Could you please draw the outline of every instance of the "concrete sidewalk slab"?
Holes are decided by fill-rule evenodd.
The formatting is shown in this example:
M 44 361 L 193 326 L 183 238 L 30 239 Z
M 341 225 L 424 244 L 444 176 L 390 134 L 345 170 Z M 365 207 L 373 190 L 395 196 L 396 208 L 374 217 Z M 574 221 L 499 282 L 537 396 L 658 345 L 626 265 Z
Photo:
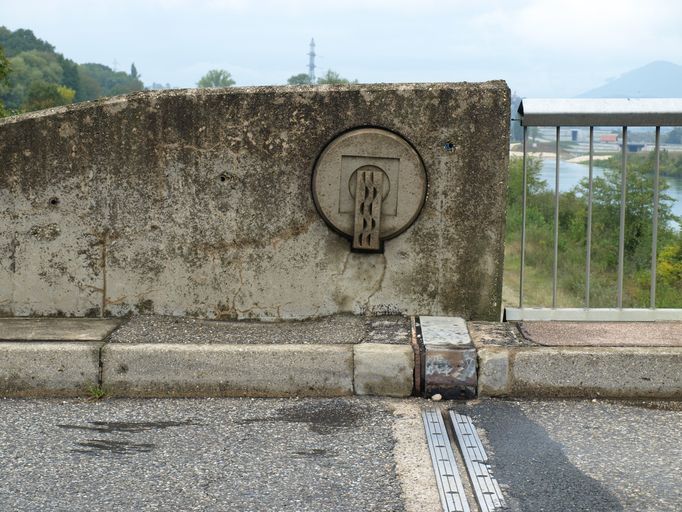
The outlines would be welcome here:
M 520 330 L 526 339 L 538 344 L 548 346 L 572 346 L 623 347 L 628 346 L 651 347 L 661 346 L 672 347 L 682 347 L 682 322 L 556 322 L 524 321 L 519 324 Z
M 255 396 L 262 397 L 311 396 L 340 396 L 353 394 L 353 345 L 291 345 L 161 344 L 133 344 L 111 343 L 102 348 L 102 386 L 110 396 L 135 397 Z
M 411 336 L 410 317 L 398 316 L 369 317 L 346 315 L 338 315 L 309 320 L 280 322 L 236 321 L 219 321 L 157 315 L 141 315 L 132 317 L 111 336 L 111 343 L 153 343 L 207 344 L 217 343 L 228 344 L 348 344 L 371 343 L 409 345 Z
M 52 342 L 0 342 L 0 396 L 11 397 L 47 397 L 70 396 L 86 396 L 88 387 L 99 385 L 99 355 L 103 342 Z
M 102 341 L 117 327 L 122 323 L 123 319 L 71 318 L 0 318 L 0 341 Z

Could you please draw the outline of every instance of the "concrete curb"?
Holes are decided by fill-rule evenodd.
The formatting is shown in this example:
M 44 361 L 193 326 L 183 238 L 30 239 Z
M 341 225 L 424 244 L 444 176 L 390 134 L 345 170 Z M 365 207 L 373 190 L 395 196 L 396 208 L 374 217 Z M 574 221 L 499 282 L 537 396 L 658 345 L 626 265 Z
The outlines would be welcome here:
M 519 347 L 485 346 L 478 349 L 478 396 L 501 397 L 564 397 L 639 398 L 682 399 L 682 347 Z
M 369 395 L 399 397 L 409 397 L 412 393 L 414 382 L 414 369 L 415 365 L 412 345 L 368 344 L 353 345 L 354 355 L 354 390 L 356 395 Z
M 243 396 L 265 397 L 370 395 L 400 397 L 410 396 L 413 388 L 414 360 L 411 345 L 375 344 L 280 345 L 266 344 L 229 345 L 225 344 L 132 344 L 74 341 L 50 342 L 0 342 L 0 397 L 61 397 L 88 396 L 91 388 L 99 387 L 111 397 L 176 397 Z
M 356 394 L 404 397 L 411 395 L 413 378 L 413 362 L 411 346 L 378 344 L 354 345 L 203 345 L 157 344 L 133 345 L 111 343 L 102 349 L 102 388 L 111 396 L 139 397 L 244 396 L 272 397 L 293 396 L 339 396 Z M 369 367 L 375 369 L 370 375 Z
M 87 396 L 89 387 L 98 387 L 100 370 L 99 355 L 103 342 L 0 342 L 0 396 L 23 397 L 62 397 Z
M 353 394 L 353 351 L 351 345 L 301 345 L 147 344 L 119 344 L 111 343 L 102 348 L 102 386 L 108 395 L 119 397 L 173 397 L 228 396 L 279 397 L 288 396 L 340 396 Z
M 48 397 L 89 396 L 97 386 L 111 396 L 136 397 L 258 396 L 262 397 L 368 395 L 403 397 L 411 395 L 422 368 L 415 368 L 414 346 L 401 344 L 232 344 L 130 343 L 62 340 L 58 341 L 0 341 L 0 397 Z M 558 347 L 538 346 L 517 337 L 507 324 L 468 322 L 468 328 L 476 353 L 471 344 L 449 347 L 453 353 L 471 351 L 472 365 L 462 365 L 458 358 L 443 366 L 456 378 L 447 381 L 450 390 L 462 385 L 461 368 L 477 368 L 477 396 L 502 397 L 578 397 L 682 399 L 682 347 Z M 427 348 L 422 365 L 434 360 L 443 346 L 438 337 L 447 338 L 440 328 Z M 425 384 L 435 383 L 434 370 L 426 367 Z M 26 329 L 20 321 L 10 327 Z

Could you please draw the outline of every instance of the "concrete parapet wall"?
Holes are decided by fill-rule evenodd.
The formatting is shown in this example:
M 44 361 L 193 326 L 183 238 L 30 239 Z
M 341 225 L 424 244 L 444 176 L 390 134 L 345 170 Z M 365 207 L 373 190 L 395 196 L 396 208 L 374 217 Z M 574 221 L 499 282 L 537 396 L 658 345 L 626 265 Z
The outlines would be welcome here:
M 122 316 L 132 311 L 217 318 L 297 319 L 338 313 L 458 315 L 476 319 L 497 319 L 500 308 L 508 138 L 509 91 L 504 82 L 448 84 L 252 88 L 147 92 L 0 120 L 0 315 Z M 349 242 L 331 230 L 317 213 L 310 190 L 314 163 L 326 145 L 342 132 L 370 125 L 397 133 L 412 145 L 422 159 L 429 184 L 425 204 L 411 228 L 385 244 L 383 254 L 351 253 Z

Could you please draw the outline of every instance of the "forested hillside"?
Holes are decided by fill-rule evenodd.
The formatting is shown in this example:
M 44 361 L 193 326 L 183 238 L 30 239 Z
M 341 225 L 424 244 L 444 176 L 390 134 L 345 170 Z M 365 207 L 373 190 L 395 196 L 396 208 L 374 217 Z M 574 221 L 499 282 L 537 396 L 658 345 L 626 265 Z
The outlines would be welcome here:
M 0 25 L 0 66 L 4 61 L 5 76 L 3 81 L 0 73 L 0 100 L 4 105 L 5 115 L 25 112 L 108 96 L 143 90 L 144 86 L 133 63 L 130 73 L 115 71 L 105 65 L 94 63 L 79 64 L 56 52 L 54 46 L 36 37 L 31 30 L 21 29 L 12 31 Z

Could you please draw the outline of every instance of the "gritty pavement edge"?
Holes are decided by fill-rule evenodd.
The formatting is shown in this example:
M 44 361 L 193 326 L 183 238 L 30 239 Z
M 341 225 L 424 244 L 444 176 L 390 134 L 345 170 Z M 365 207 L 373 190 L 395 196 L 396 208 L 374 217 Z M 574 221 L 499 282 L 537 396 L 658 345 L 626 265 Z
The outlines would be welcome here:
M 392 426 L 395 445 L 393 452 L 398 480 L 399 480 L 406 512 L 438 512 L 442 511 L 438 489 L 435 481 L 423 424 L 421 417 L 421 401 L 415 400 L 395 400 L 390 402 L 395 419 Z

